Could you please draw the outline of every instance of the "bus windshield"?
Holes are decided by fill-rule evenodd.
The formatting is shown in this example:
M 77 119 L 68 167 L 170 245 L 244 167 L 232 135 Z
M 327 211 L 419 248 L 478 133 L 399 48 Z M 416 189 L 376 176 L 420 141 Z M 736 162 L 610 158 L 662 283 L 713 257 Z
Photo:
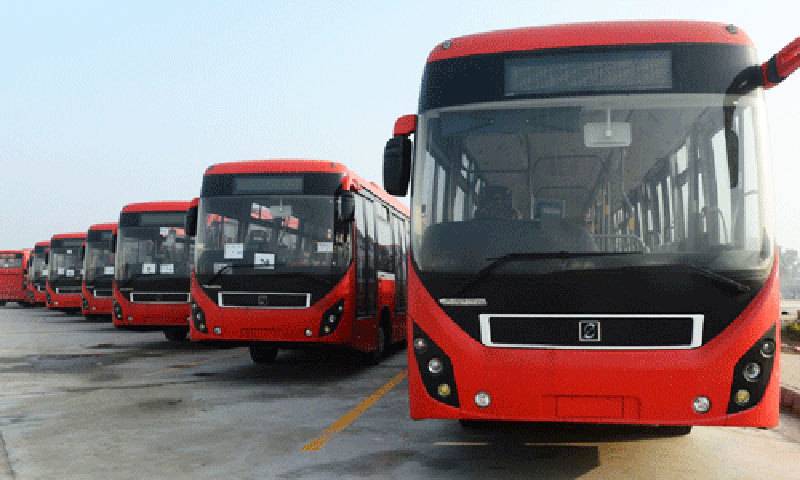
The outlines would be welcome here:
M 22 253 L 0 253 L 0 269 L 17 269 L 22 267 L 23 257 Z
M 87 242 L 85 258 L 85 279 L 87 284 L 91 284 L 98 278 L 109 277 L 113 277 L 114 273 L 114 257 L 109 239 L 104 241 L 91 241 Z
M 770 196 L 765 148 L 761 90 L 739 97 L 716 94 L 631 94 L 503 101 L 429 110 L 421 115 L 416 145 L 412 237 L 415 262 L 422 271 L 475 273 L 503 256 L 536 254 L 536 261 L 508 262 L 504 270 L 609 268 L 687 263 L 715 270 L 764 270 L 772 256 L 771 222 L 768 217 Z
M 332 273 L 344 271 L 351 259 L 351 250 L 347 225 L 341 232 L 334 223 L 334 195 L 260 195 L 256 196 L 223 196 L 202 198 L 200 204 L 197 238 L 196 273 L 200 275 L 233 274 L 267 275 L 281 272 Z
M 139 220 L 135 226 L 120 226 L 117 256 L 116 260 L 115 279 L 124 283 L 135 278 L 186 279 L 189 274 L 189 261 L 192 252 L 191 241 L 185 235 L 183 212 L 167 212 L 136 214 Z
M 82 269 L 81 246 L 62 246 L 51 248 L 49 271 L 49 280 L 52 282 L 60 280 L 82 280 Z
M 47 275 L 47 271 L 46 254 L 44 250 L 39 251 L 37 248 L 32 254 L 31 267 L 29 271 L 29 278 L 31 282 L 36 283 L 41 282 Z

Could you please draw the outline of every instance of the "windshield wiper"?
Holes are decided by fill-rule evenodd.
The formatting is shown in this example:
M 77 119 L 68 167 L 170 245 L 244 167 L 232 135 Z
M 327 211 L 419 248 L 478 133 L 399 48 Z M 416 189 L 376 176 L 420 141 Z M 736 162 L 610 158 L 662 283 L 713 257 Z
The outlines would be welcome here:
M 684 270 L 692 274 L 711 280 L 717 285 L 725 289 L 738 293 L 746 293 L 750 291 L 751 287 L 743 283 L 713 270 L 690 263 L 674 263 L 676 264 L 652 265 L 634 265 L 621 267 L 614 270 L 636 270 L 655 269 L 659 268 L 663 269 Z
M 269 273 L 269 277 L 281 277 L 292 276 L 310 279 L 311 280 L 329 286 L 333 285 L 333 282 L 327 280 L 321 277 L 315 275 L 297 272 L 282 272 L 278 273 Z M 212 285 L 215 280 L 219 278 L 222 273 L 234 267 L 250 268 L 265 267 L 263 264 L 228 264 L 221 268 L 207 281 L 202 283 L 205 285 Z M 270 269 L 264 268 L 264 270 L 274 271 Z
M 508 263 L 516 261 L 521 261 L 547 259 L 566 259 L 588 257 L 617 256 L 644 253 L 640 251 L 624 252 L 576 252 L 561 251 L 557 252 L 543 252 L 511 253 L 505 254 L 498 257 L 488 257 L 491 263 L 479 271 L 476 276 L 466 282 L 457 292 L 455 296 L 461 296 L 469 289 L 480 283 L 490 275 L 498 268 Z

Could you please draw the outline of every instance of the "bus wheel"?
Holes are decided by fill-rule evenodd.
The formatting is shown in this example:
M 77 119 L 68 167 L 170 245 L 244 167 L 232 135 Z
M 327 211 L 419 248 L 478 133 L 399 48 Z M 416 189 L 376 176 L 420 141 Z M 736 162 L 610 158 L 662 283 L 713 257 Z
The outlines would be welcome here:
M 257 364 L 267 364 L 272 363 L 275 361 L 278 354 L 278 348 L 269 345 L 259 344 L 251 344 L 249 347 L 250 356 L 253 362 Z
M 188 333 L 188 329 L 184 327 L 174 327 L 172 328 L 168 328 L 164 330 L 164 334 L 167 340 L 174 342 L 180 342 L 185 340 Z
M 6 305 L 6 301 L 0 301 L 0 307 L 4 307 Z
M 681 436 L 690 435 L 692 428 L 692 426 L 663 426 L 658 428 L 659 433 L 664 436 Z
M 387 353 L 388 348 L 391 344 L 391 334 L 389 321 L 384 318 L 379 324 L 377 331 L 376 349 L 365 354 L 365 363 L 369 365 L 376 365 L 380 363 Z

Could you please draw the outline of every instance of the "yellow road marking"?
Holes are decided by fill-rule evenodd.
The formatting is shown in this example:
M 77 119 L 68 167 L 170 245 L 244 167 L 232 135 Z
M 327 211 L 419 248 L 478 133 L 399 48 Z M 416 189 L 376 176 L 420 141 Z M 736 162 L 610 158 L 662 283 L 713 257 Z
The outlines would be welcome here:
M 337 433 L 343 430 L 353 423 L 379 400 L 406 378 L 407 372 L 404 370 L 393 377 L 385 384 L 379 388 L 323 431 L 322 434 L 309 442 L 302 448 L 302 451 L 320 451 L 330 439 Z

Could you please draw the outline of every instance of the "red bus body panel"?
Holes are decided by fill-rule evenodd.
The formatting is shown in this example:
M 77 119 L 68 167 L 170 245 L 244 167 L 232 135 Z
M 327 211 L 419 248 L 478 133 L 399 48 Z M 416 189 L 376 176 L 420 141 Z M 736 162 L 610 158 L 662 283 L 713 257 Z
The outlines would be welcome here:
M 740 29 L 721 23 L 690 21 L 616 21 L 608 22 L 578 23 L 558 25 L 530 27 L 495 31 L 459 37 L 439 44 L 431 51 L 427 61 L 429 62 L 474 55 L 522 51 L 530 51 L 560 48 L 591 46 L 635 45 L 666 43 L 718 43 L 742 45 L 752 45 L 752 41 L 745 32 Z
M 9 302 L 27 302 L 25 278 L 25 273 L 27 262 L 27 255 L 24 250 L 0 250 L 0 254 L 19 254 L 23 256 L 21 266 L 17 268 L 0 269 L 0 301 Z
M 780 366 L 777 357 L 766 392 L 759 404 L 740 413 L 727 414 L 734 366 L 741 356 L 772 326 L 779 324 L 779 288 L 776 268 L 752 303 L 719 335 L 700 348 L 685 350 L 557 350 L 553 349 L 489 348 L 470 337 L 451 320 L 430 296 L 413 270 L 409 267 L 410 316 L 452 360 L 461 408 L 448 406 L 431 398 L 423 385 L 412 347 L 408 349 L 410 408 L 412 418 L 484 419 L 518 421 L 615 423 L 630 424 L 751 426 L 775 427 L 778 423 L 779 377 Z M 692 399 L 702 394 L 711 399 L 711 410 L 702 416 L 692 411 Z M 492 401 L 488 408 L 478 408 L 472 400 L 478 391 L 490 393 Z M 780 345 L 779 334 L 775 344 Z

